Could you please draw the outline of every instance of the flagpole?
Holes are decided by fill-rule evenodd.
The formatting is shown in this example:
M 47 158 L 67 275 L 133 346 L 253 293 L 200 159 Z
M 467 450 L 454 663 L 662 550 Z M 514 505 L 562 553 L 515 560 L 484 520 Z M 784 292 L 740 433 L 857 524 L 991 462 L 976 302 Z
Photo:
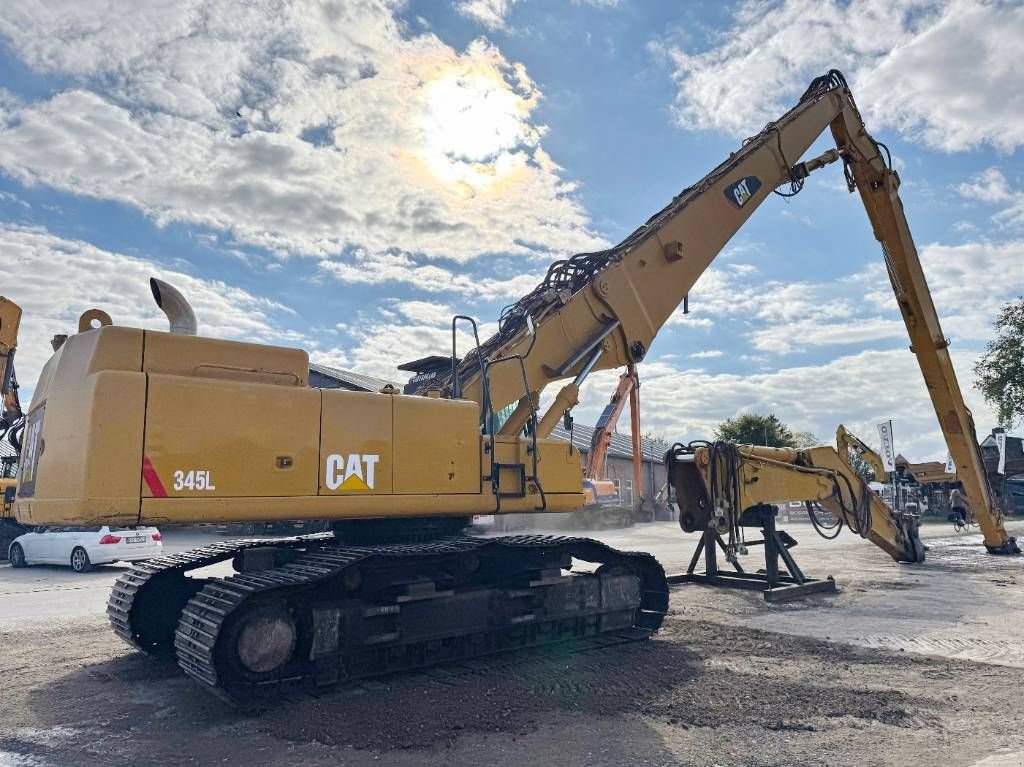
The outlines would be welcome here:
M 893 466 L 892 478 L 894 506 L 896 510 L 900 510 L 903 506 L 900 502 L 897 478 L 897 470 L 895 444 L 892 419 L 889 419 L 889 435 Z

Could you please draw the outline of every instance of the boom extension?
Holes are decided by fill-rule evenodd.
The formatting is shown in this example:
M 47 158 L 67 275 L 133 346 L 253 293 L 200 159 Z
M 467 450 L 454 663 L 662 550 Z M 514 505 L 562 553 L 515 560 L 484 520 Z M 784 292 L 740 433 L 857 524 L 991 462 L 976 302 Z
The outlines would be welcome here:
M 861 442 L 840 427 L 837 437 L 839 450 L 825 445 L 804 449 L 762 447 L 721 442 L 702 446 L 675 445 L 667 457 L 669 480 L 680 508 L 680 526 L 689 533 L 714 528 L 721 535 L 729 534 L 729 544 L 734 550 L 739 541 L 740 518 L 746 510 L 763 505 L 797 501 L 818 504 L 847 526 L 900 562 L 923 562 L 925 555 L 916 517 L 890 509 L 848 463 L 845 438 Z

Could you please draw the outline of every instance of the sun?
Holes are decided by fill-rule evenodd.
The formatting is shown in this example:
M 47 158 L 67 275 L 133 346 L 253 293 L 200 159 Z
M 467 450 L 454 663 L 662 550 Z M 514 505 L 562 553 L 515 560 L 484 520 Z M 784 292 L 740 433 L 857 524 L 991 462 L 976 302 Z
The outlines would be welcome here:
M 490 186 L 520 165 L 516 158 L 523 147 L 533 143 L 533 131 L 528 122 L 529 102 L 516 92 L 500 76 L 488 77 L 482 73 L 444 75 L 427 85 L 425 91 L 425 109 L 422 124 L 423 156 L 434 174 L 443 182 L 468 185 L 474 189 Z

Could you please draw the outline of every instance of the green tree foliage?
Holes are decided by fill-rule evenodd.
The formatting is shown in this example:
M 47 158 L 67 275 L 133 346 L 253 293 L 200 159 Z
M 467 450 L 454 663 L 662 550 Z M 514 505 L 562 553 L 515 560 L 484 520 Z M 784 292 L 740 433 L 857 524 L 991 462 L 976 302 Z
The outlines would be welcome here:
M 1015 424 L 1024 420 L 1024 297 L 1006 304 L 1001 309 L 994 324 L 998 332 L 996 339 L 988 343 L 984 354 L 975 365 L 975 384 L 989 404 L 995 408 L 1001 426 L 1011 429 Z
M 792 431 L 773 414 L 765 415 L 750 413 L 726 420 L 716 428 L 715 439 L 738 443 L 774 447 L 798 447 L 797 441 Z

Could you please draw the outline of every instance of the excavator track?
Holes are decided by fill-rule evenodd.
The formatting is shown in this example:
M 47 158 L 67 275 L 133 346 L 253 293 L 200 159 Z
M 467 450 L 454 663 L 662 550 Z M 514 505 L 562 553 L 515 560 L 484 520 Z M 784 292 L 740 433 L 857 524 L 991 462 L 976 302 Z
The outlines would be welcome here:
M 343 683 L 511 650 L 570 641 L 583 648 L 646 638 L 659 628 L 668 605 L 668 587 L 662 567 L 650 554 L 620 552 L 591 539 L 543 536 L 515 536 L 496 538 L 446 538 L 424 543 L 344 546 L 327 535 L 294 538 L 221 543 L 143 563 L 117 580 L 107 607 L 115 632 L 137 648 L 153 654 L 174 656 L 182 670 L 209 690 L 241 708 L 261 708 L 294 693 L 311 693 Z M 214 578 L 187 577 L 190 572 L 233 558 L 238 574 Z M 574 559 L 599 565 L 596 571 L 565 574 Z

